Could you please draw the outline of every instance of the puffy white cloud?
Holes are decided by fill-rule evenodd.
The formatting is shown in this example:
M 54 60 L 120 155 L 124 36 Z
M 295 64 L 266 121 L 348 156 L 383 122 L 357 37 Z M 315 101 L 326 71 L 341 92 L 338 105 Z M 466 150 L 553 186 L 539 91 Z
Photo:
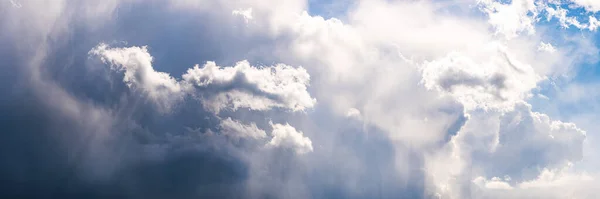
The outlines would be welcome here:
M 448 93 L 464 104 L 467 109 L 482 108 L 486 109 L 490 108 L 497 109 L 509 109 L 513 107 L 515 103 L 527 98 L 530 90 L 536 87 L 537 82 L 543 78 L 536 74 L 532 67 L 517 60 L 504 48 L 500 46 L 492 45 L 492 47 L 487 49 L 482 49 L 482 51 L 491 51 L 489 60 L 483 60 L 480 62 L 472 59 L 473 56 L 466 55 L 459 53 L 451 53 L 445 58 L 426 63 L 423 65 L 423 82 L 426 87 L 430 89 L 436 89 L 445 93 Z
M 350 108 L 346 113 L 346 117 L 356 119 L 360 119 L 361 117 L 361 113 L 358 109 L 352 108 Z
M 273 137 L 267 145 L 274 147 L 280 147 L 287 148 L 291 149 L 300 154 L 308 153 L 313 151 L 312 141 L 307 137 L 305 137 L 301 131 L 298 131 L 293 127 L 288 124 L 275 124 L 271 123 L 273 130 L 271 133 Z
M 588 29 L 592 31 L 596 31 L 600 25 L 600 21 L 596 18 L 593 16 L 589 16 L 589 24 Z
M 538 13 L 534 0 L 517 0 L 511 1 L 508 5 L 501 2 L 492 0 L 478 0 L 478 3 L 482 6 L 482 10 L 489 16 L 489 23 L 496 28 L 496 33 L 503 34 L 506 38 L 511 39 L 515 37 L 522 32 L 529 34 L 535 33 L 535 19 Z
M 578 6 L 580 6 L 584 8 L 588 11 L 592 12 L 596 12 L 600 11 L 600 2 L 593 0 L 569 0 L 574 3 Z
M 546 52 L 552 53 L 556 52 L 556 48 L 551 44 L 550 43 L 540 42 L 540 44 L 538 48 L 538 50 Z
M 106 63 L 111 65 L 113 69 L 124 73 L 123 81 L 131 88 L 141 90 L 162 108 L 168 110 L 177 102 L 181 100 L 187 94 L 195 96 L 201 100 L 206 109 L 217 113 L 224 108 L 235 110 L 239 108 L 248 108 L 254 110 L 269 110 L 275 107 L 289 109 L 295 111 L 301 111 L 314 106 L 317 100 L 312 98 L 307 90 L 310 78 L 307 72 L 302 67 L 296 68 L 281 64 L 269 67 L 256 68 L 252 66 L 246 61 L 238 62 L 234 67 L 221 67 L 212 62 L 208 62 L 203 67 L 195 66 L 182 75 L 182 80 L 178 80 L 172 77 L 167 73 L 155 71 L 152 66 L 152 57 L 145 47 L 110 48 L 105 44 L 100 44 L 89 53 L 98 56 Z
M 259 143 L 263 143 L 268 148 L 283 148 L 292 150 L 298 154 L 304 154 L 313 151 L 312 141 L 303 135 L 303 132 L 297 130 L 292 126 L 288 124 L 278 124 L 270 123 L 272 130 L 270 134 L 270 139 L 264 139 L 268 137 L 266 132 L 258 127 L 255 123 L 245 124 L 239 121 L 227 118 L 220 121 L 219 128 L 219 133 L 231 139 L 236 142 L 242 139 L 251 139 L 259 141 Z
M 184 82 L 195 89 L 194 95 L 202 98 L 204 104 L 207 109 L 217 112 L 224 108 L 229 108 L 235 110 L 239 108 L 248 108 L 254 110 L 268 110 L 275 107 L 288 109 L 295 111 L 301 111 L 314 106 L 317 100 L 312 98 L 306 89 L 309 84 L 310 77 L 306 71 L 300 67 L 296 68 L 282 64 L 261 68 L 253 67 L 246 61 L 242 61 L 231 67 L 219 67 L 213 62 L 208 62 L 201 68 L 197 65 L 187 71 L 182 77 Z
M 146 46 L 140 47 L 116 48 L 111 48 L 106 44 L 102 43 L 90 51 L 91 55 L 99 56 L 102 61 L 110 65 L 112 69 L 124 74 L 123 80 L 131 89 L 139 89 L 160 106 L 163 110 L 169 110 L 175 101 L 182 99 L 184 92 L 182 87 L 179 82 L 167 73 L 155 71 L 152 65 L 153 57 L 150 55 Z
M 548 21 L 552 19 L 552 18 L 556 18 L 559 20 L 560 24 L 563 28 L 567 28 L 571 26 L 573 26 L 577 28 L 582 29 L 586 28 L 586 25 L 580 23 L 576 18 L 572 16 L 568 16 L 568 12 L 567 9 L 562 8 L 558 6 L 556 8 L 550 7 L 549 6 L 544 9 L 547 13 L 547 19 Z

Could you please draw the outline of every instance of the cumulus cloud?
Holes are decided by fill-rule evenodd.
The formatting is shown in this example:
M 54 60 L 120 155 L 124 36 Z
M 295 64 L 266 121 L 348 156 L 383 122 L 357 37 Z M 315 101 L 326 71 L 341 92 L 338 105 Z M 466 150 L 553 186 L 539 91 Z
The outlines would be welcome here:
M 549 43 L 541 42 L 538 48 L 538 50 L 546 52 L 552 53 L 556 52 L 556 48 L 551 44 Z
M 586 9 L 587 11 L 592 12 L 596 12 L 600 11 L 600 4 L 598 1 L 590 0 L 571 0 L 575 5 L 580 6 Z
M 186 95 L 191 95 L 200 99 L 206 109 L 217 113 L 224 108 L 235 110 L 239 108 L 248 108 L 252 110 L 268 110 L 272 108 L 283 108 L 295 111 L 301 111 L 313 107 L 316 102 L 307 91 L 310 78 L 306 70 L 281 64 L 269 67 L 258 68 L 252 66 L 246 61 L 238 62 L 234 67 L 218 67 L 215 62 L 207 62 L 203 67 L 195 66 L 187 70 L 180 80 L 176 80 L 167 73 L 155 71 L 152 66 L 152 57 L 148 52 L 147 47 L 109 48 L 106 44 L 101 44 L 90 51 L 90 54 L 97 55 L 106 63 L 110 64 L 113 69 L 124 73 L 123 81 L 131 88 L 143 90 L 151 99 L 162 107 L 168 109 L 175 103 L 179 102 Z
M 203 99 L 206 108 L 213 111 L 218 112 L 224 108 L 229 108 L 235 110 L 239 108 L 248 108 L 254 110 L 267 110 L 273 108 L 283 108 L 295 111 L 301 111 L 314 106 L 317 100 L 312 98 L 307 90 L 310 78 L 307 72 L 302 67 L 296 68 L 282 64 L 261 68 L 253 67 L 246 61 L 242 61 L 231 67 L 219 67 L 213 62 L 209 62 L 201 68 L 197 65 L 187 71 L 182 77 L 184 82 L 195 89 L 195 95 Z
M 493 47 L 487 50 L 495 51 L 489 59 L 479 63 L 471 59 L 472 56 L 464 55 L 457 53 L 451 53 L 445 58 L 426 63 L 423 68 L 423 82 L 426 87 L 430 89 L 436 89 L 448 93 L 456 98 L 465 105 L 467 109 L 479 108 L 510 109 L 517 102 L 526 99 L 530 90 L 536 87 L 537 82 L 541 80 L 541 77 L 537 75 L 531 67 L 516 60 L 510 53 L 505 51 L 502 47 Z
M 153 58 L 148 51 L 147 46 L 140 47 L 120 48 L 111 48 L 106 44 L 102 43 L 90 51 L 91 55 L 99 56 L 104 63 L 110 64 L 111 68 L 119 72 L 124 72 L 123 80 L 131 89 L 139 89 L 164 109 L 170 109 L 174 102 L 182 98 L 184 92 L 182 87 L 177 80 L 172 77 L 167 73 L 155 71 L 152 65 Z
M 536 169 L 549 168 L 560 168 L 572 162 L 577 162 L 581 160 L 582 156 L 582 146 L 585 139 L 585 132 L 578 128 L 573 123 L 564 123 L 560 121 L 551 121 L 547 115 L 531 111 L 530 105 L 520 104 L 516 106 L 514 111 L 505 114 L 500 117 L 495 143 L 491 143 L 488 155 L 481 151 L 473 153 L 482 153 L 474 160 L 480 164 L 485 165 L 488 175 L 494 173 L 511 176 L 512 180 L 526 179 L 531 178 L 527 172 L 537 173 Z M 510 160 L 510 165 L 506 163 Z
M 547 115 L 531 111 L 531 106 L 523 103 L 518 103 L 512 111 L 504 113 L 478 110 L 470 113 L 469 119 L 449 144 L 444 152 L 432 157 L 431 164 L 428 168 L 432 174 L 432 180 L 439 182 L 436 186 L 439 192 L 449 197 L 456 197 L 467 194 L 478 194 L 477 189 L 470 189 L 470 183 L 487 190 L 518 190 L 514 187 L 535 180 L 547 170 L 562 170 L 582 160 L 583 156 L 583 143 L 587 134 L 571 123 L 550 120 Z M 455 165 L 449 169 L 438 168 L 434 165 L 445 163 Z M 496 193 L 486 197 L 498 198 Z M 567 175 L 578 175 L 567 171 Z
M 529 34 L 535 33 L 535 18 L 538 14 L 534 0 L 521 0 L 511 1 L 508 5 L 501 2 L 492 0 L 479 0 L 478 3 L 482 6 L 482 10 L 489 15 L 489 23 L 496 28 L 496 33 L 502 34 L 509 39 L 516 37 L 519 33 L 523 32 Z
M 312 141 L 308 138 L 303 136 L 303 132 L 297 130 L 293 127 L 288 124 L 276 124 L 270 123 L 273 129 L 272 133 L 273 137 L 268 144 L 268 146 L 288 148 L 293 150 L 300 154 L 314 151 L 313 150 Z
M 574 27 L 578 29 L 595 31 L 597 25 L 595 20 L 594 13 L 598 11 L 598 4 L 591 3 L 591 0 L 552 1 L 538 0 L 519 0 L 507 2 L 491 0 L 477 0 L 481 10 L 489 16 L 489 24 L 496 29 L 496 34 L 501 34 L 507 39 L 512 39 L 523 33 L 530 35 L 535 33 L 536 29 L 536 25 L 540 20 L 544 18 L 549 21 L 555 18 L 559 21 L 560 27 L 565 28 Z M 588 12 L 576 14 L 570 13 L 571 9 L 567 7 L 582 7 Z M 580 19 L 579 15 L 583 15 L 590 19 L 587 22 Z

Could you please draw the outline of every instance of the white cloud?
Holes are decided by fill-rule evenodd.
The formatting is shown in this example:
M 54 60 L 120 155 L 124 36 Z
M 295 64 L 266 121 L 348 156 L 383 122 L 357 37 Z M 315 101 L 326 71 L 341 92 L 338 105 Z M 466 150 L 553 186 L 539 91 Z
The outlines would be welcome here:
M 219 133 L 231 139 L 235 142 L 238 142 L 242 139 L 252 139 L 264 143 L 267 148 L 281 148 L 290 149 L 299 154 L 304 154 L 313 151 L 312 141 L 303 135 L 303 132 L 297 130 L 292 126 L 288 124 L 275 124 L 271 122 L 270 124 L 272 128 L 269 139 L 264 139 L 268 137 L 266 132 L 258 127 L 255 123 L 245 124 L 239 121 L 227 118 L 220 121 L 219 129 Z
M 600 11 L 600 2 L 595 0 L 569 0 L 579 6 L 583 7 L 584 8 L 588 11 L 592 12 L 596 12 Z
M 232 15 L 239 16 L 241 16 L 245 21 L 247 23 L 251 20 L 253 19 L 252 12 L 252 8 L 249 8 L 245 9 L 237 9 L 232 11 Z
M 346 117 L 355 119 L 359 119 L 360 121 L 361 115 L 361 114 L 359 110 L 355 108 L 351 108 L 347 111 L 346 116 Z
M 275 124 L 271 123 L 272 129 L 273 127 L 272 136 L 273 136 L 269 143 L 267 144 L 268 146 L 277 147 L 289 148 L 300 154 L 308 153 L 313 151 L 312 141 L 307 137 L 305 137 L 301 131 L 298 131 L 293 127 L 288 124 Z
M 296 68 L 282 64 L 268 67 L 257 68 L 252 66 L 246 61 L 242 61 L 231 67 L 222 67 L 218 66 L 213 62 L 208 62 L 201 68 L 197 65 L 187 71 L 182 77 L 184 82 L 193 87 L 196 91 L 194 95 L 201 97 L 206 108 L 215 112 L 219 112 L 222 108 L 228 108 L 234 110 L 241 108 L 248 108 L 254 110 L 268 110 L 275 107 L 283 108 L 295 111 L 302 111 L 315 105 L 317 99 L 313 99 L 307 91 L 307 87 L 309 84 L 310 77 L 306 71 L 300 67 Z
M 146 47 L 110 48 L 105 44 L 100 44 L 89 52 L 94 55 L 99 56 L 105 63 L 110 64 L 113 69 L 124 73 L 123 81 L 132 89 L 140 89 L 165 110 L 169 110 L 174 104 L 182 99 L 187 94 L 193 95 L 201 100 L 206 109 L 217 113 L 224 108 L 235 110 L 239 108 L 248 108 L 254 110 L 269 110 L 275 107 L 289 109 L 295 111 L 302 111 L 308 108 L 312 108 L 316 102 L 306 90 L 311 76 L 302 67 L 296 68 L 281 64 L 269 67 L 256 68 L 252 66 L 246 61 L 238 62 L 234 67 L 221 67 L 212 62 L 208 62 L 201 68 L 197 65 L 189 69 L 182 76 L 182 80 L 177 80 L 167 73 L 155 71 L 152 66 L 152 58 Z
M 544 9 L 547 13 L 547 19 L 548 21 L 552 19 L 552 18 L 556 18 L 559 20 L 560 24 L 563 28 L 567 28 L 571 26 L 573 26 L 577 28 L 582 29 L 586 28 L 586 25 L 580 23 L 576 18 L 572 16 L 568 16 L 568 10 L 560 7 L 558 5 L 556 8 L 550 7 L 549 6 Z
M 512 39 L 522 32 L 529 34 L 535 33 L 535 19 L 538 13 L 534 0 L 513 0 L 510 4 L 506 4 L 492 0 L 478 0 L 478 3 L 482 6 L 482 10 L 489 16 L 489 23 L 496 28 L 496 32 L 504 35 L 508 39 Z
M 492 56 L 487 60 L 477 61 L 472 59 L 473 56 L 466 55 L 459 53 L 451 53 L 445 58 L 426 63 L 423 65 L 423 82 L 426 87 L 430 89 L 435 89 L 451 95 L 464 104 L 467 109 L 482 108 L 486 109 L 490 108 L 495 109 L 509 109 L 513 107 L 515 103 L 527 98 L 530 90 L 536 87 L 537 82 L 541 79 L 529 65 L 522 63 L 517 60 L 501 46 L 492 45 L 491 48 L 481 50 L 488 51 Z
M 484 198 L 549 198 L 553 199 L 572 198 L 597 198 L 600 194 L 592 190 L 598 183 L 597 176 L 593 176 L 585 173 L 578 173 L 568 169 L 559 169 L 555 170 L 543 169 L 540 175 L 535 179 L 513 185 L 509 185 L 508 181 L 495 177 L 489 180 L 479 177 L 474 180 L 474 190 L 473 197 Z
M 501 179 L 497 177 L 495 177 L 490 180 L 488 180 L 482 177 L 478 177 L 472 181 L 476 184 L 476 185 L 484 187 L 488 189 L 499 189 L 510 190 L 514 188 L 509 184 Z
M 596 18 L 593 16 L 589 16 L 589 24 L 588 29 L 592 31 L 596 31 L 600 25 L 600 21 Z
M 102 43 L 90 51 L 90 54 L 99 56 L 103 62 L 110 64 L 112 69 L 124 73 L 123 81 L 132 89 L 139 89 L 146 94 L 164 110 L 169 110 L 175 101 L 182 99 L 184 92 L 182 87 L 179 82 L 167 73 L 155 71 L 152 65 L 153 57 L 150 55 L 146 46 L 140 47 L 118 48 L 111 48 L 106 44 Z
M 538 50 L 545 52 L 553 53 L 556 52 L 556 48 L 551 44 L 550 43 L 540 42 L 540 46 L 539 44 Z
M 448 196 L 457 197 L 479 193 L 475 190 L 464 192 L 461 187 L 468 186 L 468 182 L 472 182 L 481 187 L 492 190 L 513 190 L 518 185 L 532 181 L 545 173 L 544 169 L 554 170 L 562 169 L 582 160 L 583 156 L 583 143 L 586 136 L 584 131 L 578 128 L 574 124 L 551 120 L 547 115 L 531 111 L 530 105 L 522 103 L 517 103 L 513 111 L 503 113 L 479 110 L 470 113 L 469 119 L 445 149 L 448 152 L 442 152 L 437 156 L 432 156 L 429 164 L 426 168 L 431 171 L 432 179 L 436 185 L 438 192 Z M 441 165 L 455 165 L 452 167 L 438 167 Z M 503 175 L 505 179 L 497 178 Z M 493 193 L 493 198 L 498 198 Z
M 498 142 L 492 149 L 490 159 L 479 160 L 488 164 L 489 169 L 502 170 L 514 179 L 518 176 L 528 177 L 525 172 L 531 172 L 538 173 L 535 169 L 531 171 L 526 170 L 536 168 L 560 168 L 572 162 L 580 161 L 582 157 L 582 147 L 586 136 L 584 131 L 576 127 L 575 124 L 558 121 L 552 121 L 547 115 L 531 111 L 530 105 L 520 104 L 515 107 L 515 111 L 504 114 L 500 118 L 498 134 Z
M 226 136 L 230 137 L 234 139 L 247 138 L 258 139 L 265 138 L 267 135 L 265 131 L 257 127 L 255 123 L 244 124 L 239 121 L 234 120 L 229 117 L 227 119 L 221 120 L 220 127 L 220 133 Z

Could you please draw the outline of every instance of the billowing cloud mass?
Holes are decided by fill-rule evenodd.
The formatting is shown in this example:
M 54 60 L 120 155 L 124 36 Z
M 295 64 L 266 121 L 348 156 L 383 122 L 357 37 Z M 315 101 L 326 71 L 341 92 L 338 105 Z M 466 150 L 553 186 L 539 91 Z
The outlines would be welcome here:
M 197 65 L 190 69 L 182 77 L 187 87 L 194 87 L 197 97 L 200 97 L 207 108 L 216 112 L 223 108 L 231 107 L 235 110 L 238 108 L 248 108 L 254 110 L 266 110 L 277 107 L 298 111 L 313 107 L 316 102 L 306 90 L 310 79 L 308 73 L 302 68 L 295 68 L 281 64 L 270 67 L 259 68 L 253 67 L 246 61 L 237 62 L 234 67 L 228 67 L 222 68 L 218 66 L 213 62 L 209 62 L 200 69 Z
M 425 87 L 442 91 L 455 97 L 469 109 L 482 108 L 487 109 L 491 108 L 502 109 L 510 108 L 514 107 L 516 103 L 523 99 L 527 98 L 529 91 L 536 87 L 538 81 L 543 79 L 528 65 L 524 64 L 514 59 L 514 57 L 498 47 L 492 47 L 491 51 L 497 51 L 492 53 L 494 56 L 480 62 L 475 61 L 470 56 L 457 53 L 450 53 L 447 57 L 427 63 L 425 65 L 423 69 L 423 82 Z M 481 49 L 485 51 L 489 49 Z
M 108 48 L 106 44 L 101 44 L 90 51 L 90 54 L 98 55 L 102 61 L 111 65 L 115 69 L 124 73 L 123 81 L 131 88 L 139 88 L 163 108 L 170 108 L 179 99 L 188 94 L 200 99 L 206 108 L 217 113 L 224 108 L 229 108 L 235 110 L 239 108 L 248 108 L 254 110 L 266 110 L 276 107 L 286 108 L 295 111 L 313 107 L 316 102 L 306 90 L 310 79 L 308 73 L 302 68 L 295 68 L 281 64 L 271 67 L 257 68 L 252 66 L 246 61 L 239 62 L 233 67 L 218 67 L 215 62 L 208 62 L 201 68 L 197 65 L 187 71 L 180 80 L 176 80 L 167 73 L 155 71 L 152 66 L 152 57 L 148 52 L 148 47 Z
M 115 49 L 108 49 L 107 44 L 101 44 L 90 51 L 90 54 L 96 55 L 100 55 L 103 62 L 110 64 L 112 69 L 123 72 L 123 81 L 130 89 L 138 89 L 147 94 L 149 98 L 155 101 L 165 109 L 170 108 L 175 101 L 182 98 L 183 90 L 182 85 L 167 73 L 155 71 L 152 66 L 152 61 L 153 57 L 149 54 L 146 46 L 140 47 L 123 48 Z
M 598 36 L 600 1 L 584 0 L 420 0 L 299 0 L 277 1 L 251 0 L 88 0 L 11 0 L 0 3 L 0 127 L 0 167 L 2 198 L 391 198 L 599 198 L 596 188 L 600 186 L 599 124 L 598 73 Z

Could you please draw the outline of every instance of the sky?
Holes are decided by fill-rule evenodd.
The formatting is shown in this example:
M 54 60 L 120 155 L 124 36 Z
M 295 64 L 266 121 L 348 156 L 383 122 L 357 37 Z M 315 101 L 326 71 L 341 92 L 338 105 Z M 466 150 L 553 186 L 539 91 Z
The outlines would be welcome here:
M 92 198 L 152 199 L 173 198 L 356 198 L 417 198 L 438 199 L 485 198 L 600 198 L 600 124 L 600 81 L 599 56 L 600 0 L 290 0 L 282 1 L 245 0 L 5 0 L 0 2 L 0 174 L 0 198 Z

